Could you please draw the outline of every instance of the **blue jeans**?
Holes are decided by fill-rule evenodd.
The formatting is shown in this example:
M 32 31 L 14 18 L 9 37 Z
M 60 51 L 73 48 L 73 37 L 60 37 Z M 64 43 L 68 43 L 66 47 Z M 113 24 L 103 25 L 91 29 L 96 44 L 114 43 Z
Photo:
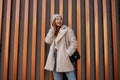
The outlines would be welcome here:
M 69 71 L 71 72 L 65 72 L 66 76 L 67 76 L 68 80 L 76 80 L 75 74 L 74 71 Z M 53 73 L 54 80 L 61 80 L 61 74 L 63 73 L 57 72 L 54 70 Z
M 53 73 L 54 80 L 61 80 L 61 74 L 63 73 L 59 72 L 56 72 L 56 62 L 57 54 L 56 50 L 54 54 L 55 60 L 55 64 L 54 68 Z M 73 71 L 68 71 L 70 72 L 65 72 L 66 76 L 67 76 L 68 80 L 76 80 L 75 72 Z

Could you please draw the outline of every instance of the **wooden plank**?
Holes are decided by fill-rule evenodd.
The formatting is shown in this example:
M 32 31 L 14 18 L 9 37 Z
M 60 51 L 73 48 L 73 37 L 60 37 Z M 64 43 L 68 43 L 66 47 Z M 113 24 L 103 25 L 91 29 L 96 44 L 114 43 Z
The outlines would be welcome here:
M 28 43 L 27 45 L 28 37 L 28 19 L 29 5 L 29 0 L 25 0 L 25 6 L 24 19 L 24 32 L 23 45 L 23 54 L 22 67 L 22 80 L 26 80 L 26 74 L 27 60 L 27 47 Z
M 114 65 L 114 80 L 118 80 L 118 50 L 117 43 L 118 45 L 117 40 L 117 30 L 116 26 L 117 28 L 116 23 L 116 0 L 111 0 L 111 5 L 112 11 L 111 9 L 112 17 L 112 29 L 113 43 L 113 51 Z
M 94 22 L 95 34 L 94 32 L 95 36 L 95 57 L 96 69 L 95 67 L 96 71 L 96 80 L 100 80 L 100 58 L 99 55 L 100 57 L 99 50 L 99 33 L 97 32 L 99 32 L 98 28 L 99 30 L 98 25 L 98 0 L 94 0 Z
M 36 63 L 35 65 L 36 61 L 36 31 L 37 25 L 36 27 L 37 17 L 37 0 L 33 0 L 33 18 L 32 31 L 32 56 L 31 69 L 31 80 L 35 80 L 35 70 L 36 66 L 35 68 Z
M 72 0 L 68 0 L 68 25 L 71 29 L 72 27 Z
M 105 80 L 109 80 L 109 66 L 108 53 L 108 33 L 107 29 L 108 31 L 107 18 L 107 7 L 106 0 L 102 0 L 103 4 L 102 2 L 103 8 L 103 28 L 104 32 L 103 30 L 104 34 L 104 59 L 105 73 Z
M 45 26 L 46 18 L 46 0 L 42 0 L 42 22 L 41 29 L 42 27 L 41 32 L 41 54 L 40 52 L 41 56 L 40 60 L 41 58 L 40 63 L 40 80 L 44 80 L 44 75 L 45 77 L 44 73 L 44 69 L 45 57 L 45 31 L 46 27 L 45 29 L 46 25 Z
M 52 22 L 52 17 L 54 14 L 55 6 L 54 8 L 55 4 L 54 6 L 55 0 L 51 0 L 51 15 L 50 19 Z M 51 22 L 50 21 L 50 23 L 51 23 Z
M 55 1 L 53 0 L 51 0 L 51 14 L 50 18 L 51 22 L 50 20 L 50 27 L 51 25 L 52 17 L 54 14 L 54 5 Z M 53 80 L 53 75 L 51 70 L 50 73 L 50 80 Z
M 89 14 L 90 16 L 89 7 L 89 0 L 85 0 L 85 6 L 86 10 L 85 8 L 86 21 L 86 80 L 90 80 L 90 18 Z
M 95 32 L 95 56 L 96 70 L 96 80 L 100 80 L 100 64 L 99 51 L 99 37 L 98 33 L 99 35 L 98 31 L 99 33 L 98 28 L 98 1 L 96 0 L 94 0 L 94 15 L 95 13 L 94 17 L 95 23 L 94 22 Z
M 63 15 L 63 0 L 59 0 L 59 4 L 60 4 L 59 9 L 59 13 L 62 17 Z
M 77 34 L 78 48 L 78 52 L 81 54 L 79 55 L 83 55 L 81 53 L 81 12 L 80 8 L 81 10 L 81 5 L 80 4 L 81 0 L 77 0 Z M 80 58 L 77 62 L 77 80 L 81 80 L 81 75 L 82 77 L 81 72 L 81 60 Z M 81 56 L 81 58 L 82 58 L 82 57 Z
M 14 47 L 13 60 L 13 73 L 12 74 L 13 80 L 17 80 L 17 71 L 18 57 L 18 43 L 19 29 L 19 22 L 20 8 L 20 0 L 17 0 L 16 3 L 16 9 L 15 22 L 15 29 L 14 34 L 15 32 L 14 37 Z
M 4 65 L 3 76 L 3 80 L 7 80 L 8 76 L 8 62 L 9 48 L 9 44 L 10 30 L 10 22 L 11 8 L 11 0 L 7 0 L 7 8 L 6 21 L 6 29 L 5 33 L 6 31 L 5 37 L 5 41 L 4 54 Z
M 2 8 L 3 4 L 3 0 L 0 0 L 0 44 L 1 42 L 1 36 L 2 30 L 1 32 L 2 26 L 2 10 L 3 6 Z

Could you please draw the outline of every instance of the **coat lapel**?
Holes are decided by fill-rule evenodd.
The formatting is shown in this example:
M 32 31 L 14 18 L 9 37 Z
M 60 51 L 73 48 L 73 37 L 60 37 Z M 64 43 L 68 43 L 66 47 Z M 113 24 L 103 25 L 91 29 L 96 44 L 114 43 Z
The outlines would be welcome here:
M 63 25 L 60 30 L 60 32 L 59 32 L 57 37 L 56 38 L 56 39 L 57 44 L 59 40 L 64 36 L 67 31 L 67 26 Z

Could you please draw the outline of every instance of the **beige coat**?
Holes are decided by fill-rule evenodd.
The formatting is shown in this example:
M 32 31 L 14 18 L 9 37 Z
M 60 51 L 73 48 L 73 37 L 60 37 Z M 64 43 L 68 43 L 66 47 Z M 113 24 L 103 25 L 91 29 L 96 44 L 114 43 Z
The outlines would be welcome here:
M 71 56 L 73 54 L 77 47 L 77 43 L 76 38 L 72 29 L 71 29 L 65 25 L 63 25 L 60 29 L 60 30 L 56 38 L 57 54 L 56 67 L 56 71 L 59 72 L 66 72 L 74 70 L 74 68 L 71 62 L 70 61 L 69 56 Z M 55 60 L 54 56 L 55 44 L 54 39 L 55 41 L 54 36 L 54 30 L 52 29 L 50 29 L 49 32 L 48 32 L 46 37 L 45 40 L 46 43 L 50 44 L 50 48 L 46 63 L 45 68 L 47 70 L 51 70 L 51 72 L 54 68 Z

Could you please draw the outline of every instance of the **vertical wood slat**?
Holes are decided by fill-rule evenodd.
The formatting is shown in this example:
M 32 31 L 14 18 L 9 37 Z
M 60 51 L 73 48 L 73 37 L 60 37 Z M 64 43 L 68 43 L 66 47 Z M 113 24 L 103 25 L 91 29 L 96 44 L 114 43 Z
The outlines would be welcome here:
M 35 70 L 36 66 L 35 68 L 36 63 L 35 65 L 36 61 L 36 26 L 37 28 L 36 24 L 37 20 L 36 22 L 37 18 L 37 0 L 33 0 L 33 18 L 32 31 L 32 56 L 31 69 L 31 80 L 35 80 Z
M 54 6 L 55 0 L 51 0 L 51 14 L 50 21 L 52 21 L 52 17 L 54 14 L 54 10 L 55 10 Z M 51 22 L 50 23 L 51 25 Z
M 94 0 L 94 19 L 95 23 L 94 21 L 95 34 L 94 32 L 95 36 L 95 56 L 96 70 L 96 80 L 100 80 L 100 60 L 99 55 L 100 57 L 99 50 L 99 35 L 98 31 L 99 33 L 98 28 L 98 0 Z
M 106 0 L 102 0 L 103 4 L 102 2 L 103 8 L 103 28 L 104 32 L 103 30 L 104 34 L 104 58 L 105 62 L 104 60 L 105 70 L 105 80 L 109 80 L 109 66 L 108 53 L 108 33 L 107 28 L 108 30 L 107 26 L 108 28 L 107 21 L 107 7 Z
M 14 33 L 15 31 L 14 36 L 14 48 L 13 61 L 13 75 L 12 73 L 13 80 L 16 80 L 17 78 L 17 66 L 18 62 L 17 64 L 18 58 L 17 59 L 18 55 L 18 43 L 19 29 L 19 19 L 20 5 L 20 0 L 17 0 L 16 3 L 16 9 L 15 22 L 15 29 Z
M 3 76 L 3 80 L 7 80 L 8 76 L 8 57 L 9 51 L 8 53 L 9 49 L 9 44 L 10 30 L 10 21 L 11 7 L 11 0 L 7 0 L 7 8 L 6 21 L 6 28 L 5 41 L 4 54 L 4 69 Z
M 85 6 L 86 10 L 85 8 L 86 21 L 86 80 L 90 80 L 90 20 L 89 13 L 90 15 L 89 8 L 89 0 L 85 0 Z
M 78 51 L 80 54 L 81 55 L 81 10 L 80 12 L 81 7 L 80 2 L 82 0 L 77 0 L 77 35 L 78 47 Z M 77 80 L 81 80 L 81 60 L 80 58 L 77 62 Z M 81 58 L 82 58 L 83 57 L 81 57 Z
M 113 43 L 113 51 L 114 65 L 114 80 L 118 80 L 118 51 L 117 48 L 118 50 L 117 43 L 118 45 L 117 40 L 117 30 L 116 26 L 117 28 L 116 23 L 116 2 L 115 1 L 117 0 L 111 0 L 111 7 L 112 11 L 111 9 L 112 13 L 111 11 L 112 15 L 112 29 Z
M 0 44 L 1 42 L 1 36 L 2 30 L 1 32 L 2 26 L 1 27 L 2 24 L 2 10 L 3 6 L 2 8 L 3 4 L 3 0 L 0 0 Z
M 68 0 L 68 25 L 71 29 L 72 27 L 72 0 Z
M 41 32 L 41 55 L 40 68 L 40 80 L 44 80 L 44 64 L 45 62 L 44 63 L 45 59 L 45 42 L 44 44 L 45 38 L 45 31 L 46 27 L 45 29 L 46 25 L 45 26 L 46 18 L 46 0 L 42 0 L 42 22 L 41 29 L 42 27 Z
M 27 61 L 27 48 L 28 34 L 28 14 L 29 10 L 28 12 L 29 8 L 29 0 L 25 0 L 25 5 L 24 18 L 24 31 L 23 44 L 23 54 L 22 67 L 22 80 L 26 80 L 26 75 Z
M 59 13 L 62 17 L 63 15 L 63 0 L 59 0 L 60 7 L 59 8 Z
M 51 10 L 50 23 L 50 28 L 51 26 L 52 17 L 54 13 L 54 2 L 56 1 L 52 0 L 51 1 Z M 50 80 L 53 80 L 53 76 L 51 70 L 50 73 Z

